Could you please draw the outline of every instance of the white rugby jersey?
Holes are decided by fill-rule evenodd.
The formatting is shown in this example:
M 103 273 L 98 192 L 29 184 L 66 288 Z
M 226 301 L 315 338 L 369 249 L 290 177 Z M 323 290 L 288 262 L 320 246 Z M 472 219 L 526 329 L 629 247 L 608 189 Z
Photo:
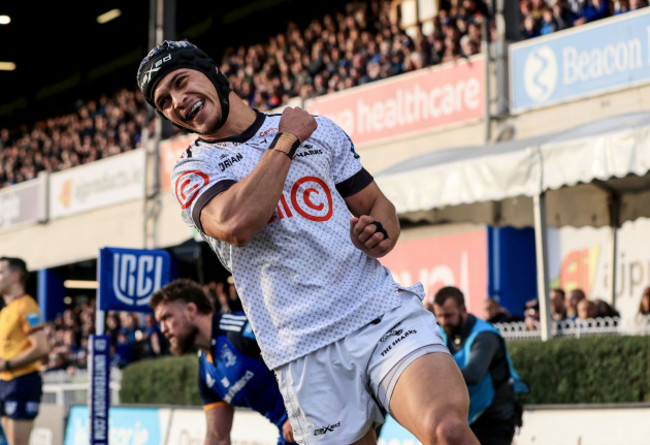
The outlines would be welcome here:
M 272 217 L 263 229 L 245 247 L 237 247 L 210 237 L 203 232 L 200 222 L 200 211 L 212 198 L 249 174 L 255 167 L 277 133 L 281 116 L 258 113 L 255 123 L 243 133 L 235 137 L 209 143 L 198 139 L 189 147 L 175 165 L 171 176 L 175 194 L 181 206 L 184 220 L 190 225 L 196 227 L 218 256 L 223 265 L 231 272 L 244 309 L 251 323 L 266 363 L 272 369 L 305 355 L 340 339 L 399 305 L 398 292 L 399 286 L 380 262 L 356 248 L 350 238 L 350 213 L 343 198 L 363 190 L 373 179 L 362 167 L 350 139 L 343 130 L 327 118 L 316 116 L 318 128 L 297 150 L 289 171 L 281 198 Z

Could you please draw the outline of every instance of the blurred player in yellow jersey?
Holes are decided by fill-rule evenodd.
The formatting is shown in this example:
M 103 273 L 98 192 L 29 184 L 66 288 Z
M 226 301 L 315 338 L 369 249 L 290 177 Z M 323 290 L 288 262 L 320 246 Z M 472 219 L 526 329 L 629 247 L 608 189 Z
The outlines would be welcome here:
M 38 413 L 42 394 L 41 365 L 40 359 L 47 355 L 49 348 L 41 315 L 36 301 L 24 292 L 28 273 L 25 262 L 19 258 L 1 257 L 0 262 L 0 293 L 4 300 L 5 306 L 0 312 L 0 414 L 9 445 L 28 445 L 34 418 Z

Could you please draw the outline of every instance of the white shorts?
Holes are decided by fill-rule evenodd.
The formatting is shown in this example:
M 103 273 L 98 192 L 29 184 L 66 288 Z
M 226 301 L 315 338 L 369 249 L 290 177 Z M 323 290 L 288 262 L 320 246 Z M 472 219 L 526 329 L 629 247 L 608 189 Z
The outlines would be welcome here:
M 420 299 L 415 293 L 402 290 L 402 305 L 346 337 L 334 343 L 276 369 L 276 374 L 296 441 L 305 445 L 339 445 L 350 444 L 362 438 L 370 428 L 375 428 L 383 424 L 393 390 L 399 377 L 406 367 L 416 359 L 431 352 L 449 352 L 442 339 L 434 316 L 424 308 Z

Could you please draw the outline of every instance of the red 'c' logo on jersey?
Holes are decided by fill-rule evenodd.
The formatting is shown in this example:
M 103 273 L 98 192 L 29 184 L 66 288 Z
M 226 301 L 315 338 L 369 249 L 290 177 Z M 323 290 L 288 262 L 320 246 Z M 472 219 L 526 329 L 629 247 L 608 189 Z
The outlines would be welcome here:
M 209 182 L 209 177 L 204 173 L 198 170 L 186 171 L 178 177 L 175 186 L 175 194 L 177 199 L 180 204 L 182 209 L 188 208 L 192 203 L 196 197 L 200 189 Z
M 307 176 L 296 181 L 292 188 L 291 195 L 291 202 L 294 209 L 302 216 L 310 220 L 320 222 L 329 220 L 333 213 L 333 203 L 330 189 L 322 179 L 311 176 Z

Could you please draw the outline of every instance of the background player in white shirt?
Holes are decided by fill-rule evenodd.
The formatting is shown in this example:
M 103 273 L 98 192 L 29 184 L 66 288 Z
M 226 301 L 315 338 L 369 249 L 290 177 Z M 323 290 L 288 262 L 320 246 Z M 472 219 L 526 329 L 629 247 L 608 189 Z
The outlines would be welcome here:
M 186 222 L 196 227 L 232 274 L 245 311 L 251 323 L 267 366 L 276 372 L 297 442 L 307 444 L 375 444 L 374 428 L 384 421 L 380 405 L 425 444 L 478 444 L 467 423 L 468 395 L 462 377 L 440 336 L 434 318 L 422 305 L 423 287 L 402 288 L 377 259 L 392 250 L 400 231 L 395 209 L 361 165 L 350 138 L 329 119 L 312 116 L 298 108 L 286 108 L 280 116 L 259 113 L 230 91 L 227 81 L 207 54 L 187 42 L 166 42 L 152 50 L 142 62 L 136 77 L 146 101 L 171 122 L 201 136 L 186 150 L 172 171 L 172 184 Z

